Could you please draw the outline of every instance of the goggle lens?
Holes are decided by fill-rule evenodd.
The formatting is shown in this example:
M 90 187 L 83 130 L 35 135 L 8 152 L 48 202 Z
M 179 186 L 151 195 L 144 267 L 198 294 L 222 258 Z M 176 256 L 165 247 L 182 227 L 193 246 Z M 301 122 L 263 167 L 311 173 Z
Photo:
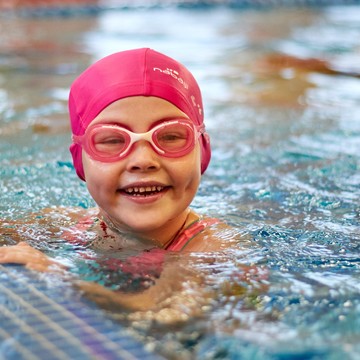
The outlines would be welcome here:
M 154 131 L 152 138 L 157 147 L 164 151 L 164 153 L 169 154 L 176 154 L 185 150 L 193 146 L 194 142 L 194 133 L 193 128 L 186 124 L 179 123 L 177 124 L 171 124 L 165 125 L 161 127 Z
M 97 156 L 106 158 L 116 156 L 122 153 L 126 148 L 129 144 L 130 137 L 123 131 L 114 127 L 112 128 L 108 128 L 104 126 L 103 128 L 98 127 L 93 129 L 92 130 L 89 135 L 89 139 L 88 140 L 92 150 Z

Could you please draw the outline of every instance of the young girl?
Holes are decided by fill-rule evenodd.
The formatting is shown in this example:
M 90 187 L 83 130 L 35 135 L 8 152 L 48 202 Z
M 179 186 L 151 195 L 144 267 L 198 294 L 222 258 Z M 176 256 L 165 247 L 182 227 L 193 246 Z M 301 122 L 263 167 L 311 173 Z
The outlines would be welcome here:
M 70 148 L 78 177 L 86 181 L 89 192 L 99 207 L 99 218 L 104 236 L 108 235 L 117 242 L 116 246 L 123 247 L 128 240 L 124 233 L 135 235 L 137 245 L 155 246 L 166 249 L 177 250 L 187 249 L 196 251 L 214 249 L 214 245 L 198 234 L 215 221 L 202 219 L 188 208 L 198 189 L 201 175 L 207 168 L 211 155 L 209 137 L 205 130 L 201 93 L 196 81 L 188 70 L 176 61 L 150 49 L 139 49 L 114 54 L 99 61 L 84 72 L 73 84 L 70 94 L 69 107 L 74 141 Z
M 91 212 L 62 234 L 62 238 L 73 243 L 81 243 L 94 249 L 120 251 L 124 249 L 134 249 L 142 251 L 143 256 L 159 259 L 159 250 L 195 252 L 216 251 L 229 247 L 232 240 L 224 241 L 221 232 L 227 231 L 226 226 L 215 219 L 206 218 L 195 213 L 189 206 L 197 191 L 202 175 L 208 167 L 211 154 L 209 137 L 205 129 L 203 105 L 199 87 L 193 76 L 183 65 L 171 58 L 148 48 L 115 53 L 102 59 L 91 66 L 74 81 L 70 91 L 69 106 L 73 142 L 70 149 L 77 174 L 85 182 L 90 193 L 98 206 L 97 213 Z M 48 270 L 55 260 L 21 242 L 18 246 L 0 248 L 0 263 L 17 262 L 38 270 Z M 96 285 L 82 284 L 83 289 L 113 297 L 107 290 Z M 175 280 L 177 270 L 161 268 L 161 278 L 166 280 L 166 274 Z M 157 298 L 152 295 L 144 302 L 149 306 L 155 306 Z M 88 231 L 95 235 L 89 243 L 83 233 Z M 123 304 L 125 298 L 123 294 L 118 300 Z M 128 263 L 136 262 L 135 256 Z M 144 303 L 138 299 L 137 306 Z

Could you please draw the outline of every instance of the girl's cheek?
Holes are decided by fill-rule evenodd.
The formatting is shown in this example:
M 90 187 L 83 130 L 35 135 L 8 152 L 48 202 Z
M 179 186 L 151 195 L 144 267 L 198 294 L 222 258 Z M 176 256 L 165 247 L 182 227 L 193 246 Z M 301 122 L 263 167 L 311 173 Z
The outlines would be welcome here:
M 87 181 L 102 181 L 109 180 L 117 174 L 119 170 L 118 167 L 119 163 L 104 163 L 97 161 L 93 160 L 86 155 L 83 155 L 83 165 L 84 169 L 85 177 Z

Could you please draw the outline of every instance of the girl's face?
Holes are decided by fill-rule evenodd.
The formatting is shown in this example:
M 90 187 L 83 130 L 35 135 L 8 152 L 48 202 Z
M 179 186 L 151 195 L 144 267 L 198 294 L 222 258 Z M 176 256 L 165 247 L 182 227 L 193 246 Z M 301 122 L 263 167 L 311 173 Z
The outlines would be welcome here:
M 91 159 L 87 153 L 83 150 L 83 163 L 86 181 L 89 192 L 99 207 L 102 214 L 109 218 L 121 230 L 130 231 L 140 236 L 150 239 L 155 239 L 162 244 L 175 235 L 186 219 L 188 208 L 196 193 L 200 182 L 201 174 L 200 168 L 201 164 L 199 141 L 191 152 L 181 157 L 174 158 L 164 157 L 157 154 L 146 140 L 140 140 L 134 144 L 131 152 L 124 158 L 115 162 L 102 162 Z M 137 96 L 121 99 L 111 104 L 106 108 L 92 121 L 91 125 L 100 124 L 118 124 L 136 133 L 145 133 L 156 124 L 176 118 L 188 119 L 188 116 L 171 103 L 156 97 L 149 97 Z

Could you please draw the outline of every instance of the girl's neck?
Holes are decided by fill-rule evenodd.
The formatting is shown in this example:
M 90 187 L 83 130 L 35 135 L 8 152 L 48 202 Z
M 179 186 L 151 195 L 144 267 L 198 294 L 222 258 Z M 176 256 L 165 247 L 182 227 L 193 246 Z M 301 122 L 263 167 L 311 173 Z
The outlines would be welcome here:
M 129 243 L 130 247 L 129 239 L 131 243 L 138 243 L 138 245 L 146 246 L 148 245 L 166 249 L 182 232 L 185 229 L 193 222 L 199 218 L 197 214 L 188 208 L 179 217 L 167 223 L 164 227 L 146 233 L 138 233 L 125 228 L 117 223 L 106 213 L 100 210 L 99 217 L 103 222 L 105 226 L 102 229 L 104 237 L 113 236 L 123 239 L 124 244 Z

